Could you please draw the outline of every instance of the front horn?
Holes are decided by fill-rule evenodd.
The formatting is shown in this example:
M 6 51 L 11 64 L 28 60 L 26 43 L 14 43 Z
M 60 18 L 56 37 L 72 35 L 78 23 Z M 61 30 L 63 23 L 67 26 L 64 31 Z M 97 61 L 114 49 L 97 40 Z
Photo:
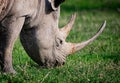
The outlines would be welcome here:
M 71 54 L 82 49 L 83 48 L 93 41 L 101 34 L 104 29 L 106 25 L 106 21 L 104 21 L 104 22 L 98 31 L 93 37 L 88 40 L 81 43 L 71 43 L 71 50 L 69 54 Z

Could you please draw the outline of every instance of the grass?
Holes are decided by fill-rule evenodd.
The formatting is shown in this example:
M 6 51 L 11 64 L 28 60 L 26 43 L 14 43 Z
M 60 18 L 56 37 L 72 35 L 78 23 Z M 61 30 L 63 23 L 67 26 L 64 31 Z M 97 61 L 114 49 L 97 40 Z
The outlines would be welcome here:
M 97 3 L 96 0 L 86 0 L 88 1 L 82 0 L 66 0 L 66 4 L 65 2 L 62 6 L 65 8 L 63 10 L 69 11 L 67 10 L 71 11 L 72 10 L 83 10 L 88 9 L 86 10 L 95 9 L 99 9 L 103 8 L 108 9 L 115 9 L 120 8 L 120 0 L 97 0 Z
M 101 5 L 98 6 L 100 7 L 91 7 L 93 5 L 90 5 L 90 9 L 83 7 L 83 9 L 79 9 L 79 4 L 75 5 L 74 9 L 69 9 L 70 6 L 79 2 L 79 0 L 70 0 L 71 2 L 66 1 L 66 3 L 62 5 L 61 11 L 60 26 L 61 27 L 67 23 L 69 17 L 73 12 L 77 11 L 77 18 L 73 29 L 67 39 L 67 41 L 75 42 L 79 42 L 84 41 L 88 39 L 94 35 L 98 29 L 101 23 L 105 20 L 107 21 L 107 25 L 104 31 L 103 32 L 93 43 L 86 47 L 82 50 L 68 57 L 66 63 L 63 67 L 60 67 L 52 69 L 47 69 L 39 67 L 38 65 L 31 60 L 25 52 L 20 43 L 18 38 L 15 44 L 13 51 L 13 63 L 14 67 L 18 74 L 14 75 L 6 75 L 0 74 L 0 83 L 51 83 L 119 83 L 120 81 L 120 12 L 116 10 L 116 9 L 120 8 L 118 6 L 112 9 L 105 9 L 101 7 Z M 69 3 L 68 7 L 68 11 L 65 7 Z M 91 2 L 87 2 L 85 3 L 83 0 L 84 4 L 83 5 L 89 3 Z M 99 3 L 99 1 L 98 0 L 98 5 Z M 102 0 L 100 0 L 100 1 L 104 1 Z M 103 4 L 104 3 L 100 3 L 101 4 Z

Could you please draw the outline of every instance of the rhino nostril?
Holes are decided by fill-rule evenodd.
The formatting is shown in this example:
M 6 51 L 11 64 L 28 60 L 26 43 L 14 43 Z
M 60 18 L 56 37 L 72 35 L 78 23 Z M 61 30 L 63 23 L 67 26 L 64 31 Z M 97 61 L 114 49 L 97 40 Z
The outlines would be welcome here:
M 61 66 L 65 64 L 65 62 L 58 62 L 57 59 L 54 66 L 56 67 L 57 66 Z
M 54 66 L 56 66 L 54 67 L 58 66 L 58 61 L 56 59 L 55 64 Z
M 66 63 L 64 62 L 61 64 L 64 65 Z

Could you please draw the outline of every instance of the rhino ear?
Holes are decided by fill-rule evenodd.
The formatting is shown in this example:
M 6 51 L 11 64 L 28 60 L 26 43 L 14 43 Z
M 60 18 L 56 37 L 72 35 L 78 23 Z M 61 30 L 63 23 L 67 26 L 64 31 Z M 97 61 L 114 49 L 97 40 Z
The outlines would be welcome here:
M 62 3 L 66 0 L 49 0 L 49 1 L 51 4 L 53 10 L 57 10 L 57 9 L 61 3 Z

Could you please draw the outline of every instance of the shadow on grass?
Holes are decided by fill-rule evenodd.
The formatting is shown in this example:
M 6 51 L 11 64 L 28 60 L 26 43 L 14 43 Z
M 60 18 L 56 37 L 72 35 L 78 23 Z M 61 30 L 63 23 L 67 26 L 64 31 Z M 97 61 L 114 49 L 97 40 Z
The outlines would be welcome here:
M 34 67 L 38 69 L 49 69 L 47 67 L 38 65 L 38 64 L 33 62 L 31 63 L 30 61 L 30 67 Z
M 112 59 L 115 64 L 119 64 L 120 60 L 120 55 L 118 54 L 113 54 L 109 55 L 102 55 L 102 58 L 105 60 L 109 60 L 110 59 L 111 61 Z

